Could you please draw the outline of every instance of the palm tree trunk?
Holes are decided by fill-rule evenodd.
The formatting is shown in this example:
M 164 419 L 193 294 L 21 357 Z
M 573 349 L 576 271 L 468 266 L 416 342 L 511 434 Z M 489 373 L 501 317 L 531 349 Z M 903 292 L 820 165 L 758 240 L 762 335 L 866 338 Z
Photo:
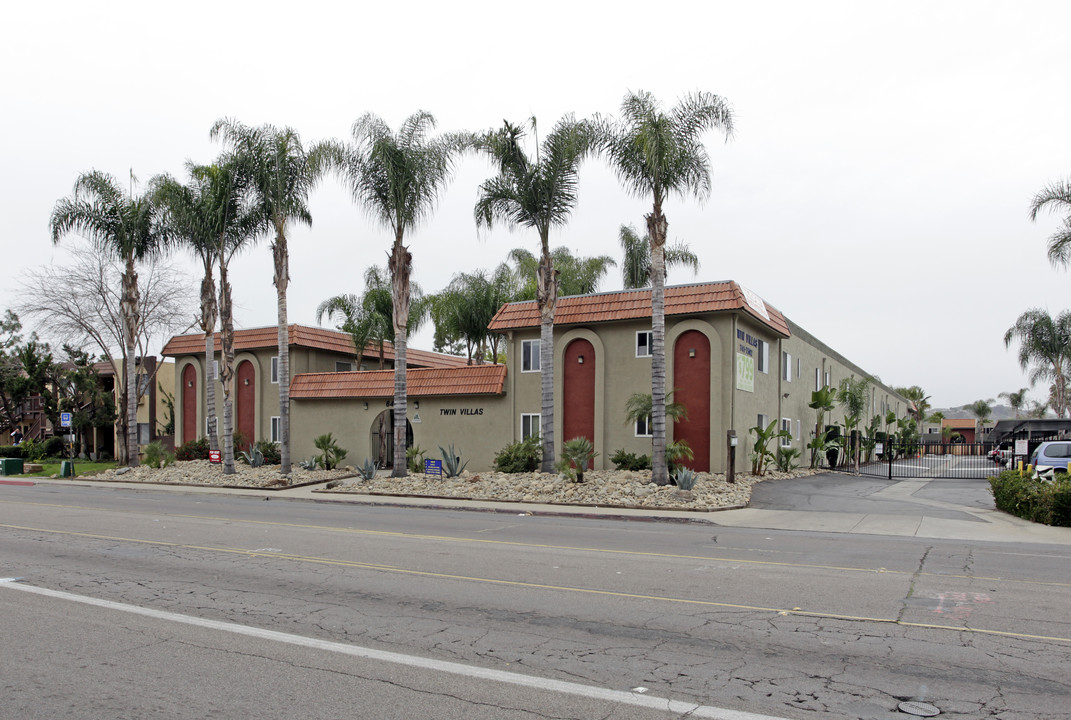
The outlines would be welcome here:
M 288 325 L 287 314 L 288 254 L 283 226 L 279 224 L 273 250 L 275 273 L 274 282 L 277 289 L 278 309 L 279 398 L 281 475 L 289 475 L 291 471 L 290 440 L 289 386 L 290 382 Z
M 651 368 L 652 400 L 652 481 L 658 485 L 669 485 L 669 477 L 666 456 L 666 412 L 665 408 L 666 390 L 664 291 L 665 270 L 664 253 L 665 238 L 668 232 L 668 223 L 659 206 L 656 202 L 653 212 L 646 216 L 647 225 L 651 246 L 652 324 Z
M 410 299 L 410 277 L 412 257 L 402 242 L 403 236 L 400 229 L 396 234 L 396 238 L 389 261 L 392 290 L 395 362 L 394 373 L 394 405 L 393 409 L 394 425 L 392 477 L 401 478 L 407 476 L 406 448 L 407 422 L 407 384 L 406 380 L 407 354 L 407 336 Z
M 122 278 L 122 299 L 121 306 L 124 323 L 126 354 L 125 358 L 126 410 L 126 433 L 127 465 L 135 468 L 139 463 L 137 420 L 136 366 L 135 358 L 137 332 L 140 318 L 138 303 L 137 275 L 134 263 L 133 256 L 127 256 L 126 265 Z
M 207 261 L 201 288 L 201 300 L 202 312 L 201 325 L 205 335 L 206 363 L 205 367 L 206 387 L 206 407 L 209 443 L 210 450 L 219 451 L 216 403 L 215 375 L 214 368 L 214 330 L 216 321 L 217 309 L 215 294 L 215 285 L 212 273 L 212 263 Z
M 234 337 L 231 289 L 225 260 L 221 256 L 220 265 L 220 298 L 219 307 L 222 345 L 220 375 L 224 395 L 223 452 L 223 473 L 226 475 L 235 473 L 233 435 L 234 431 L 233 420 L 233 403 L 232 399 L 234 370 Z
M 544 240 L 542 257 L 537 270 L 537 302 L 540 314 L 540 376 L 541 398 L 540 435 L 543 447 L 541 472 L 550 473 L 554 471 L 555 456 L 554 379 L 553 325 L 557 296 L 557 274 L 553 266 L 553 260 L 549 252 L 549 243 Z

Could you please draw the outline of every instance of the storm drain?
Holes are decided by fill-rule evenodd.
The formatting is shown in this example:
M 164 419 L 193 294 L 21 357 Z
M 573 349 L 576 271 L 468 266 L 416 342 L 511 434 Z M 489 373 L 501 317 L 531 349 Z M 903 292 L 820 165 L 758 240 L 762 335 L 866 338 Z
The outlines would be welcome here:
M 922 717 L 933 717 L 940 714 L 940 710 L 935 706 L 927 703 L 914 701 L 907 701 L 899 703 L 898 708 L 902 712 L 915 716 Z

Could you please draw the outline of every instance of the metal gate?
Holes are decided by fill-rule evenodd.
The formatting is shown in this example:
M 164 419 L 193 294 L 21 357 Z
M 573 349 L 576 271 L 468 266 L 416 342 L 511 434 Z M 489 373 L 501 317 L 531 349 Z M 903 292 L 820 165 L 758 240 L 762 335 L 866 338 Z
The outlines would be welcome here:
M 903 443 L 895 441 L 876 444 L 869 454 L 864 450 L 858 459 L 859 474 L 891 479 L 909 478 L 987 479 L 1000 473 L 1004 468 L 1003 461 L 993 458 L 994 445 L 990 443 Z M 849 446 L 843 459 L 851 461 L 836 469 L 851 472 L 855 471 L 855 454 Z

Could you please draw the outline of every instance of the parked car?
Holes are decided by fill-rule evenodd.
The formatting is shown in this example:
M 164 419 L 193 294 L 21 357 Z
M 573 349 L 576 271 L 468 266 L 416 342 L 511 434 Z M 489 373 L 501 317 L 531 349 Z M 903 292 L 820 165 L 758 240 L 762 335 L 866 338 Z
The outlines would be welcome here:
M 1040 443 L 1030 457 L 1029 463 L 1035 467 L 1035 473 L 1042 476 L 1046 475 L 1050 476 L 1056 472 L 1067 472 L 1069 462 L 1071 462 L 1071 441 L 1048 441 Z

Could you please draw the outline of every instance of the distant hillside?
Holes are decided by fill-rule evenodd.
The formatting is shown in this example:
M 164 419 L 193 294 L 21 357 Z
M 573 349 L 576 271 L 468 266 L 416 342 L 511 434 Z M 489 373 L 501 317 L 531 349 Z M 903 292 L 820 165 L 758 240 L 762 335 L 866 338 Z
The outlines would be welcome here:
M 971 412 L 968 405 L 949 408 L 936 408 L 929 411 L 931 414 L 938 411 L 942 412 L 945 418 L 950 419 L 975 418 L 978 416 Z M 1015 419 L 1015 412 L 1010 406 L 1000 405 L 993 406 L 993 408 L 990 420 L 994 422 L 1006 419 Z

